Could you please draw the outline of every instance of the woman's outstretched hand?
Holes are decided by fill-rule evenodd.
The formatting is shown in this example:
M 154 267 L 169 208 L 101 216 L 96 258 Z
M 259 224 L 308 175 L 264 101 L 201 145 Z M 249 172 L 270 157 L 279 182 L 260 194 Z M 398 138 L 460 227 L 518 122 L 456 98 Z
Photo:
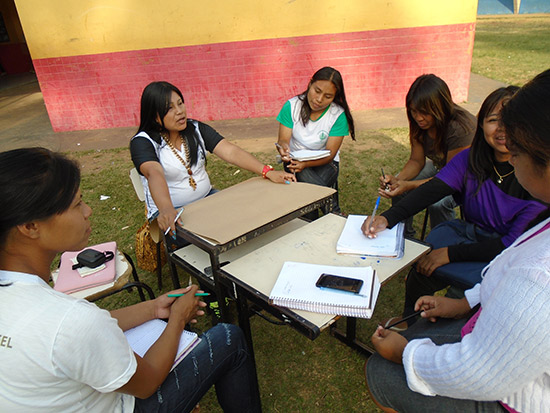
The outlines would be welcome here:
M 296 182 L 296 178 L 294 174 L 282 171 L 277 171 L 273 170 L 268 172 L 267 171 L 266 178 L 275 183 L 283 183 L 288 184 L 292 182 Z

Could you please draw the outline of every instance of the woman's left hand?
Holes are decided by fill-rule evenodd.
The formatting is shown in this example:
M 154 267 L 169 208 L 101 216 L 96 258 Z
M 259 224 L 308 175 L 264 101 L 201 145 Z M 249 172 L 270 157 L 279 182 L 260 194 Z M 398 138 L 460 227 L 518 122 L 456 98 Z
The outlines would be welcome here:
M 273 171 L 269 171 L 266 175 L 266 178 L 275 183 L 285 183 L 296 182 L 296 178 L 294 174 L 282 171 L 278 171 L 272 170 Z
M 371 338 L 372 343 L 376 351 L 384 358 L 395 363 L 402 364 L 402 358 L 403 352 L 408 342 L 408 340 L 396 332 L 384 329 L 381 325 L 377 329 Z
M 416 268 L 418 272 L 428 277 L 430 277 L 435 270 L 440 267 L 450 262 L 448 254 L 448 247 L 433 249 L 430 253 L 423 257 L 417 262 L 417 266 Z
M 295 173 L 299 173 L 300 172 L 307 167 L 305 162 L 292 159 L 288 165 L 287 163 L 287 167 L 291 172 Z

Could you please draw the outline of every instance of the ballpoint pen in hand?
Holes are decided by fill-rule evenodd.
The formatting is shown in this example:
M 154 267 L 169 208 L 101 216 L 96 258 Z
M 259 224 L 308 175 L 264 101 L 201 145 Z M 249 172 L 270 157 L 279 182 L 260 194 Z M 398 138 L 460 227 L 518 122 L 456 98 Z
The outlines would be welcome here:
M 377 209 L 378 209 L 381 197 L 382 196 L 378 196 L 378 197 L 375 204 L 371 217 L 370 222 L 368 227 L 369 231 L 372 226 Z
M 184 209 L 183 207 L 182 207 L 176 216 L 174 220 L 174 225 L 177 222 L 181 215 Z M 165 232 L 164 234 L 165 236 L 168 235 L 169 231 L 170 231 L 170 227 L 168 227 Z
M 383 326 L 384 329 L 389 329 L 397 325 L 407 321 L 410 319 L 415 317 L 421 314 L 424 310 L 420 310 L 410 314 L 410 315 L 400 319 L 388 325 Z
M 172 294 L 167 294 L 168 297 L 180 297 L 186 294 L 182 293 L 174 293 Z M 195 296 L 198 297 L 205 297 L 210 295 L 210 293 L 195 293 Z
M 390 190 L 390 187 L 388 183 L 385 183 L 385 190 L 388 191 Z M 385 181 L 386 177 L 383 169 L 381 166 L 381 170 L 384 181 Z

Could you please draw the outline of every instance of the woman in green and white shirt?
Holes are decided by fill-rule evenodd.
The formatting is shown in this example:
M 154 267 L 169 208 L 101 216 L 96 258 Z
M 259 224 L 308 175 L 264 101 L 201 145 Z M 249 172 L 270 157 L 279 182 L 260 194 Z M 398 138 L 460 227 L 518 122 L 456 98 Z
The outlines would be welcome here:
M 296 174 L 296 179 L 300 182 L 306 182 L 338 189 L 337 183 L 339 168 L 339 149 L 343 141 L 344 136 L 349 135 L 355 140 L 354 122 L 346 99 L 342 77 L 339 71 L 330 67 L 324 67 L 316 72 L 311 79 L 307 88 L 303 93 L 288 100 L 283 106 L 277 118 L 280 123 L 278 138 L 278 150 L 285 165 L 285 169 Z M 302 149 L 317 150 L 330 149 L 330 155 L 320 159 L 304 161 L 295 160 L 290 157 L 290 152 Z M 334 211 L 339 212 L 338 197 L 336 193 L 333 206 Z

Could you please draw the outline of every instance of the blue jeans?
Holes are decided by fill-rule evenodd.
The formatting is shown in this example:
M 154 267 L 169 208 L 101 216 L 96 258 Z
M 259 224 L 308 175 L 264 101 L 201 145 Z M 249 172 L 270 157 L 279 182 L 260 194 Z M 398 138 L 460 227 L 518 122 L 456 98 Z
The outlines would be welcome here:
M 333 195 L 332 206 L 333 204 L 332 212 L 340 212 L 338 192 L 339 161 L 331 161 L 330 163 L 315 167 L 306 168 L 296 174 L 296 178 L 298 182 L 304 182 L 336 189 L 337 192 Z M 313 212 L 305 215 L 305 217 L 312 220 L 318 218 L 318 211 Z M 285 171 L 290 172 L 285 165 Z M 327 210 L 322 211 L 325 213 L 331 212 Z
M 385 407 L 389 407 L 399 412 L 443 412 L 447 413 L 454 412 L 477 412 L 490 413 L 507 411 L 497 402 L 484 402 L 469 400 L 456 399 L 440 396 L 425 396 L 411 390 L 408 386 L 403 366 L 384 359 L 379 354 L 374 354 L 368 360 L 365 366 L 365 373 L 368 387 L 375 400 Z M 440 319 L 434 324 L 423 318 L 402 333 L 409 341 L 416 338 L 431 338 L 434 343 L 438 345 L 457 342 L 461 340 L 460 330 L 468 318 L 458 320 L 450 319 Z
M 455 287 L 462 291 L 470 288 L 481 281 L 481 272 L 488 262 L 452 262 L 436 269 L 429 278 L 412 268 L 407 277 L 406 284 L 405 301 L 403 315 L 406 316 L 414 312 L 414 306 L 418 298 L 424 295 L 430 295 L 449 286 Z M 486 231 L 471 223 L 458 219 L 445 222 L 432 229 L 426 240 L 434 249 L 446 247 L 452 245 L 469 244 L 483 241 L 500 236 L 496 233 Z
M 254 390 L 256 378 L 252 361 L 247 350 L 244 335 L 238 326 L 227 324 L 218 324 L 201 335 L 202 340 L 193 351 L 184 358 L 180 363 L 168 376 L 155 394 L 146 399 L 136 399 L 134 412 L 144 413 L 161 412 L 188 412 L 192 410 L 211 386 L 215 385 L 218 400 L 224 412 L 260 412 L 261 408 L 259 394 Z
M 428 207 L 431 229 L 442 223 L 457 218 L 454 209 L 457 205 L 453 197 L 449 195 L 436 202 Z M 413 180 L 422 180 L 434 177 L 439 171 L 430 159 L 426 159 L 424 167 L 420 172 Z M 410 217 L 405 220 L 405 236 L 412 238 L 415 236 L 415 231 L 413 227 L 413 217 Z M 392 198 L 392 205 L 395 205 L 399 201 L 406 196 L 406 193 Z

